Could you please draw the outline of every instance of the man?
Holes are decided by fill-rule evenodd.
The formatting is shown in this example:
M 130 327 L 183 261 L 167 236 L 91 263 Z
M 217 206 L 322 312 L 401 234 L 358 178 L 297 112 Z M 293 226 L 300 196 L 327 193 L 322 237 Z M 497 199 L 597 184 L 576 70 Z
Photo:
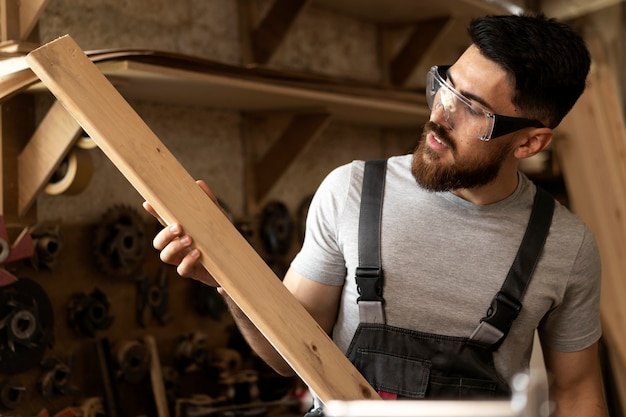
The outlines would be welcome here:
M 600 262 L 594 238 L 580 220 L 561 205 L 537 211 L 535 218 L 547 219 L 545 242 L 522 245 L 536 195 L 543 195 L 518 169 L 519 160 L 538 154 L 551 142 L 552 132 L 582 93 L 590 64 L 589 54 L 581 38 L 568 27 L 542 16 L 490 16 L 474 20 L 468 29 L 473 43 L 451 67 L 433 67 L 427 75 L 427 99 L 432 112 L 414 153 L 387 160 L 380 226 L 380 255 L 383 274 L 377 276 L 374 287 L 357 287 L 355 276 L 359 267 L 359 220 L 365 163 L 357 161 L 334 170 L 322 183 L 310 205 L 305 242 L 282 281 L 380 393 L 387 398 L 491 398 L 510 394 L 509 382 L 515 373 L 527 371 L 535 328 L 539 335 L 550 380 L 550 394 L 557 416 L 606 416 L 598 360 L 597 342 L 601 334 L 599 318 Z M 215 283 L 198 262 L 200 255 L 179 225 L 172 225 L 155 236 L 154 245 L 164 262 L 175 264 L 180 275 Z M 229 299 L 223 291 L 240 329 L 256 352 L 280 373 L 289 376 L 293 371 Z M 537 249 L 537 263 L 531 258 L 530 267 L 513 268 L 518 250 Z M 507 281 L 521 282 L 517 296 L 511 298 Z M 530 270 L 524 279 L 506 277 L 515 269 Z M 490 320 L 503 314 L 506 320 Z

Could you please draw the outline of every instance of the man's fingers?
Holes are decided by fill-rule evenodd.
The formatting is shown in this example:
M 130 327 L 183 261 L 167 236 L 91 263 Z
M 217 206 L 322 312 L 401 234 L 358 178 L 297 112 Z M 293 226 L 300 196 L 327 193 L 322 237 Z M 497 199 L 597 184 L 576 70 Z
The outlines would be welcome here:
M 153 247 L 160 251 L 164 250 L 165 248 L 176 240 L 180 244 L 184 244 L 191 240 L 189 236 L 182 236 L 182 228 L 177 224 L 172 225 L 164 228 L 156 234 L 153 240 Z M 181 243 L 181 238 L 185 237 L 185 238 Z
M 200 256 L 200 252 L 196 249 L 192 249 L 187 252 L 180 262 L 177 267 L 177 272 L 180 276 L 187 277 L 192 277 L 196 275 L 196 268 L 201 267 L 197 262 Z
M 205 193 L 215 202 L 217 202 L 217 198 L 216 197 L 206 182 L 202 180 L 197 180 L 196 182 Z
M 162 226 L 168 226 L 165 222 L 158 214 L 150 204 L 146 201 L 144 201 L 142 205 L 145 210 L 154 217 L 155 217 Z

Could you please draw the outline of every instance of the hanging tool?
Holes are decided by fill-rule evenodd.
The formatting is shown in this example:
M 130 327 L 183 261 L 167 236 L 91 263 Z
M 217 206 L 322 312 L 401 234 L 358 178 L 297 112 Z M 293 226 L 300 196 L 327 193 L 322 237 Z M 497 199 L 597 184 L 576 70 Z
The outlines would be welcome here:
M 26 278 L 22 278 L 10 284 L 0 287 L 0 373 L 15 374 L 23 372 L 38 364 L 43 356 L 46 349 L 52 345 L 54 324 L 53 309 L 47 294 L 37 282 Z
M 4 216 L 0 214 L 0 287 L 14 282 L 18 279 L 15 277 L 4 268 L 4 265 L 22 259 L 30 258 L 34 252 L 34 244 L 27 228 L 23 229 L 22 231 L 11 245 L 5 221 Z
M 145 231 L 145 225 L 139 213 L 133 208 L 122 205 L 116 205 L 108 210 L 94 230 L 93 243 L 93 253 L 96 265 L 101 271 L 108 275 L 113 276 L 130 277 L 138 271 L 145 256 L 149 243 Z
M 35 269 L 44 268 L 50 270 L 53 268 L 62 249 L 63 245 L 63 239 L 58 225 L 36 225 L 29 230 L 34 243 L 34 253 L 31 259 L 31 264 Z
M 114 317 L 109 314 L 110 306 L 109 300 L 105 293 L 96 288 L 91 294 L 79 293 L 74 295 L 70 300 L 67 308 L 68 316 L 68 323 L 78 334 L 89 337 L 94 337 L 97 330 L 103 330 L 109 328 L 114 321 Z
M 25 386 L 16 380 L 11 379 L 4 382 L 0 385 L 0 405 L 6 409 L 14 410 L 20 406 L 23 400 L 26 390 Z
M 201 332 L 191 332 L 191 333 L 180 336 L 177 342 L 175 354 L 175 361 L 177 369 L 183 372 L 187 372 L 205 368 L 208 364 L 211 356 L 208 349 L 207 336 Z
M 102 386 L 103 405 L 105 412 L 104 416 L 111 417 L 117 417 L 121 415 L 121 412 L 119 398 L 119 393 L 117 387 L 117 381 L 114 369 L 114 363 L 109 340 L 106 338 L 102 338 L 96 342 L 96 350 Z
M 150 366 L 150 352 L 144 343 L 135 340 L 122 342 L 116 350 L 116 357 L 122 379 L 132 384 L 137 384 L 146 378 L 149 372 Z
M 55 358 L 48 358 L 41 363 L 42 367 L 47 370 L 47 371 L 39 381 L 39 388 L 42 395 L 45 399 L 50 400 L 54 394 L 67 395 L 72 395 L 78 393 L 78 388 L 70 384 L 70 378 L 72 373 L 72 369 L 71 365 L 62 362 Z
M 164 325 L 171 319 L 171 315 L 168 311 L 168 277 L 166 268 L 162 268 L 160 275 L 154 283 L 145 274 L 137 282 L 137 310 L 136 314 L 138 323 L 141 327 L 146 328 L 151 316 L 155 317 L 161 325 Z

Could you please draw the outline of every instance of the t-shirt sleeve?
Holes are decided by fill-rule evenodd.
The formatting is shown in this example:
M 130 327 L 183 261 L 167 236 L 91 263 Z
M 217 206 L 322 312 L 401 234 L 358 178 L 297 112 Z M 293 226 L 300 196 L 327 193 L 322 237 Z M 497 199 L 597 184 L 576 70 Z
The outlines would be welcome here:
M 577 256 L 574 262 L 562 300 L 544 319 L 539 328 L 539 334 L 543 341 L 553 349 L 564 352 L 575 352 L 586 348 L 598 340 L 601 335 L 600 311 L 601 265 L 598 249 L 593 236 L 590 231 L 586 230 Z
M 303 276 L 320 283 L 339 286 L 344 284 L 346 273 L 345 260 L 338 242 L 338 225 L 345 206 L 345 202 L 350 182 L 351 170 L 351 165 L 344 165 L 332 171 L 323 181 L 313 197 L 307 215 L 304 241 L 300 251 L 291 263 L 291 267 Z

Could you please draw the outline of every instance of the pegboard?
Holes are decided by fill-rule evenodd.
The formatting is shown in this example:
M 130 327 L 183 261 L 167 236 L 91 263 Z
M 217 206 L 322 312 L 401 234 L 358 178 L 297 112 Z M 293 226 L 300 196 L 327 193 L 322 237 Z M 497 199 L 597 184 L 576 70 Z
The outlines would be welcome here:
M 291 400 L 284 401 L 285 395 L 301 384 L 297 379 L 279 377 L 252 353 L 236 330 L 231 317 L 214 289 L 193 280 L 179 277 L 173 267 L 163 264 L 150 243 L 160 227 L 156 222 L 141 222 L 141 233 L 130 236 L 143 235 L 141 257 L 134 272 L 128 273 L 132 268 L 118 269 L 124 273 L 115 273 L 118 260 L 101 245 L 103 229 L 116 228 L 110 224 L 110 211 L 104 209 L 102 223 L 89 225 L 53 224 L 39 225 L 40 230 L 54 230 L 58 232 L 58 251 L 52 262 L 37 264 L 37 257 L 5 265 L 6 269 L 20 280 L 31 280 L 45 291 L 54 313 L 53 343 L 45 349 L 41 362 L 28 358 L 29 363 L 19 365 L 29 369 L 13 374 L 0 372 L 0 385 L 11 383 L 20 388 L 17 405 L 12 409 L 0 404 L 0 415 L 15 416 L 56 415 L 70 407 L 80 407 L 88 415 L 161 415 L 157 403 L 165 400 L 155 398 L 150 377 L 140 360 L 146 357 L 129 355 L 124 368 L 117 359 L 135 348 L 142 353 L 146 337 L 154 338 L 163 375 L 169 415 L 185 415 L 181 410 L 181 403 L 205 403 L 218 399 L 217 405 L 239 407 L 254 400 L 298 408 L 298 403 Z M 89 402 L 106 405 L 107 398 L 116 398 L 116 409 L 104 414 L 97 414 L 98 406 L 90 406 Z M 65 379 L 55 382 L 49 368 L 56 364 L 58 369 L 69 370 L 69 374 L 58 373 Z M 25 348 L 21 347 L 11 359 L 24 361 Z M 102 380 L 108 374 L 112 381 L 113 395 Z M 0 343 L 7 344 L 7 333 L 0 328 Z M 135 208 L 117 207 L 112 210 L 134 212 Z M 103 352 L 109 352 L 109 361 L 102 361 Z M 259 415 L 266 415 L 267 409 L 262 408 Z M 165 304 L 161 299 L 165 294 L 168 298 Z M 151 294 L 150 289 L 161 289 Z

